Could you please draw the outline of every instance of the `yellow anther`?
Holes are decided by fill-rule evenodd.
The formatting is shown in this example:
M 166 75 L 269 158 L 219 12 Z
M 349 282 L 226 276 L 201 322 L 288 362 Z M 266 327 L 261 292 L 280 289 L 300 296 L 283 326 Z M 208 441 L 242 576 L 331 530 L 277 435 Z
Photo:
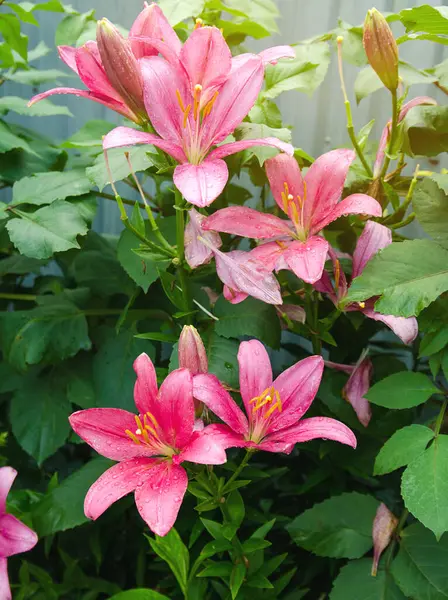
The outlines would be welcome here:
M 288 198 L 285 192 L 281 192 L 281 196 L 283 204 L 283 208 L 285 213 L 288 213 Z
M 289 204 L 289 209 L 288 213 L 291 218 L 293 222 L 297 224 L 299 220 L 299 217 L 297 207 L 294 201 L 290 201 Z
M 194 88 L 195 94 L 196 95 L 202 92 L 202 88 L 203 89 L 201 84 L 196 84 Z
M 198 28 L 202 27 L 203 24 L 203 20 L 201 18 L 197 18 L 195 21 L 195 25 L 194 29 L 198 29 Z
M 284 242 L 277 240 L 275 240 L 276 244 L 283 250 L 286 249 L 287 246 L 286 245 Z
M 335 280 L 335 285 L 336 291 L 337 291 L 339 287 L 340 273 L 341 273 L 340 268 L 340 264 L 339 260 L 336 259 L 334 268 Z
M 129 430 L 127 430 L 129 429 L 125 430 L 125 433 L 131 438 L 134 443 L 139 444 L 140 444 L 140 440 Z
M 158 429 L 159 425 L 157 421 L 151 412 L 148 411 L 144 416 L 144 419 L 149 418 L 153 424 L 156 429 L 157 427 Z
M 150 444 L 150 438 L 149 438 L 147 430 L 143 430 L 142 434 L 143 440 L 144 438 L 145 443 Z
M 293 202 L 294 200 L 294 198 L 292 194 L 288 194 L 288 197 L 287 195 L 288 202 Z
M 366 305 L 366 303 L 364 302 L 359 302 L 358 304 L 361 309 L 364 309 Z
M 139 416 L 137 415 L 134 416 L 136 422 L 137 428 L 140 431 L 144 429 L 144 427 Z
M 183 128 L 186 128 L 187 124 L 188 117 L 191 110 L 191 104 L 189 104 L 184 112 L 183 123 Z
M 180 107 L 182 112 L 185 113 L 186 109 L 181 96 L 179 89 L 177 89 L 176 92 L 176 96 Z
M 303 179 L 303 202 L 305 202 L 307 197 L 307 184 L 305 179 Z
M 253 398 L 250 402 L 250 404 L 256 404 L 253 408 L 253 412 L 256 412 L 266 405 L 272 404 L 264 415 L 264 418 L 268 418 L 275 410 L 279 410 L 281 413 L 282 406 L 279 392 L 272 387 L 265 390 L 260 396 Z
M 207 104 L 204 110 L 203 114 L 203 118 L 207 117 L 210 113 L 217 98 L 220 92 L 216 91 L 211 99 Z
M 197 120 L 199 116 L 200 96 L 202 92 L 202 85 L 197 83 L 194 87 L 194 119 Z

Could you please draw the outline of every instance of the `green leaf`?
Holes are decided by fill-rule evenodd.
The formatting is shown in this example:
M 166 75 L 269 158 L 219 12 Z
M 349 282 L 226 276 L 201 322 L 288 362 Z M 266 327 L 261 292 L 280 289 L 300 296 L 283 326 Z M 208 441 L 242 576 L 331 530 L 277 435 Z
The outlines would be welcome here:
M 369 65 L 358 73 L 354 86 L 355 94 L 357 103 L 368 96 L 377 91 L 385 87 L 373 69 Z M 399 74 L 406 86 L 418 84 L 429 84 L 437 81 L 437 77 L 426 72 L 418 69 L 406 62 L 400 60 L 399 67 Z
M 93 459 L 78 470 L 62 481 L 60 485 L 50 491 L 32 510 L 33 523 L 39 536 L 44 537 L 73 528 L 88 522 L 88 518 L 84 515 L 84 500 L 89 488 L 104 472 L 108 468 L 114 463 L 103 457 L 98 457 Z
M 81 14 L 75 14 L 66 16 L 59 24 L 56 29 L 55 38 L 55 46 L 64 45 L 69 45 L 74 46 L 88 24 L 89 20 L 93 20 L 94 10 Z
M 205 0 L 159 0 L 159 5 L 171 25 L 174 26 L 187 19 L 200 16 L 204 8 Z
M 91 289 L 93 293 L 99 296 L 110 296 L 116 294 L 124 294 L 131 295 L 133 291 L 134 287 L 132 282 L 127 275 L 117 259 L 114 251 L 111 247 L 109 252 L 102 250 L 93 250 L 83 251 L 77 254 L 70 267 L 70 272 L 79 286 Z
M 189 560 L 189 552 L 176 530 L 173 527 L 166 536 L 162 537 L 156 535 L 155 539 L 147 538 L 154 552 L 167 563 L 175 576 L 185 596 L 188 584 Z
M 66 395 L 64 383 L 48 378 L 36 380 L 28 380 L 14 395 L 11 403 L 10 416 L 12 431 L 20 446 L 41 465 L 45 459 L 52 455 L 66 442 L 70 429 L 68 418 L 71 412 L 71 407 Z
M 33 176 L 22 179 L 14 184 L 13 189 L 13 193 L 12 204 L 30 204 L 39 206 L 41 205 L 50 204 L 56 200 L 63 200 L 69 197 L 74 197 L 83 195 L 89 192 L 92 186 L 91 181 L 86 177 L 83 169 L 75 169 L 64 172 L 60 172 L 40 173 Z
M 380 313 L 408 317 L 417 315 L 440 295 L 448 289 L 448 252 L 434 242 L 424 239 L 393 243 L 378 254 L 367 264 L 362 274 L 353 281 L 345 301 L 347 303 L 366 300 L 375 296 L 384 296 L 375 303 L 375 309 Z
M 260 98 L 252 108 L 249 114 L 249 117 L 252 123 L 264 124 L 272 128 L 276 128 L 277 129 L 282 127 L 282 116 L 280 111 L 276 104 L 270 100 Z
M 403 474 L 401 490 L 405 504 L 409 511 L 428 528 L 432 530 L 438 539 L 448 530 L 448 508 L 443 499 L 448 496 L 448 435 L 439 435 L 430 447 L 423 452 L 417 459 L 410 463 Z
M 230 588 L 231 592 L 232 600 L 235 600 L 242 585 L 243 584 L 247 569 L 243 562 L 241 562 L 233 566 L 232 572 L 230 576 Z
M 88 326 L 85 316 L 75 305 L 68 302 L 61 302 L 45 306 L 41 306 L 28 311 L 20 311 L 2 313 L 0 320 L 0 333 L 4 357 L 17 369 L 23 371 L 27 369 L 29 365 L 58 362 L 75 355 L 79 350 L 90 350 L 91 344 L 88 334 Z
M 446 35 L 448 30 L 448 8 L 445 6 L 438 6 L 434 7 L 426 4 L 424 5 L 402 10 L 399 14 L 400 20 L 405 27 L 407 31 L 432 33 L 433 34 L 442 34 Z
M 39 274 L 42 267 L 48 262 L 46 261 L 29 258 L 16 254 L 17 255 L 12 255 L 0 261 L 0 276 L 4 276 L 10 274 L 15 274 L 22 275 L 30 273 Z
M 362 590 L 362 600 L 405 600 L 405 597 L 397 586 L 392 577 L 386 570 L 380 568 L 375 578 L 371 576 L 372 559 L 366 559 L 351 561 L 341 569 L 333 584 L 333 588 L 329 598 L 332 600 L 360 600 L 360 590 Z
M 448 582 L 446 568 L 448 557 L 448 536 L 444 536 L 438 543 L 433 534 L 419 523 L 415 523 L 405 529 L 401 534 L 400 551 L 392 563 L 391 574 L 407 598 L 413 598 L 425 600 L 442 600 L 448 598 Z
M 234 490 L 226 499 L 226 505 L 230 523 L 237 529 L 238 529 L 243 521 L 245 514 L 245 508 L 243 500 L 241 495 L 238 490 Z
M 108 155 L 110 167 L 114 182 L 124 180 L 130 173 L 130 169 L 128 163 L 125 158 L 123 149 L 119 148 L 108 151 Z M 95 185 L 102 191 L 110 182 L 103 154 L 101 154 L 95 160 L 93 166 L 86 169 L 86 174 Z M 145 145 L 143 146 L 129 149 L 130 159 L 135 172 L 142 171 L 152 166 L 153 163 L 148 152 L 154 147 Z
M 123 592 L 121 592 L 111 597 L 110 600 L 171 600 L 166 596 L 161 594 L 153 590 L 140 588 Z
M 420 155 L 432 157 L 448 150 L 448 106 L 416 106 L 407 114 L 403 122 L 403 151 L 410 156 L 415 156 Z
M 427 376 L 422 373 L 407 371 L 395 373 L 373 385 L 367 393 L 366 397 L 371 403 L 388 408 L 395 409 L 402 409 L 409 408 L 420 405 L 428 400 L 432 394 L 439 392 L 438 388 L 435 387 Z
M 286 128 L 276 129 L 270 127 L 264 124 L 248 123 L 242 123 L 234 132 L 234 137 L 238 140 L 257 139 L 269 137 L 277 138 L 285 142 L 291 143 L 292 139 L 291 130 Z M 280 152 L 274 148 L 256 146 L 246 151 L 249 157 L 255 155 L 258 159 L 261 167 L 266 160 L 275 156 Z
M 99 407 L 105 407 L 122 408 L 135 413 L 135 406 L 133 398 L 133 389 L 136 377 L 132 366 L 134 361 L 140 353 L 145 352 L 154 360 L 155 356 L 154 348 L 150 342 L 143 340 L 136 339 L 131 331 L 122 330 L 120 334 L 116 336 L 111 333 L 110 337 L 101 346 L 93 361 L 93 369 L 95 393 Z
M 425 426 L 416 424 L 405 427 L 395 432 L 386 442 L 376 457 L 374 471 L 374 475 L 384 475 L 409 464 L 422 454 L 428 444 L 434 437 L 434 431 Z
M 7 124 L 0 120 L 0 154 L 16 149 L 22 149 L 27 151 L 33 153 L 33 151 L 28 143 L 21 137 L 12 131 L 10 127 Z M 4 158 L 2 156 L 2 161 Z
M 353 492 L 332 497 L 314 506 L 297 517 L 286 528 L 295 543 L 319 556 L 339 558 L 358 558 L 362 556 L 372 547 L 372 525 L 379 502 L 370 496 Z
M 418 220 L 426 233 L 438 243 L 448 249 L 448 194 L 444 191 L 444 187 L 448 187 L 448 174 L 438 176 L 439 179 L 426 178 L 417 184 L 413 196 L 413 206 Z M 444 179 L 443 183 L 440 178 Z
M 60 115 L 73 116 L 69 109 L 64 106 L 60 106 L 53 104 L 50 100 L 45 99 L 30 107 L 28 107 L 27 100 L 16 96 L 6 96 L 0 99 L 0 111 L 11 111 L 23 115 L 31 117 L 48 116 Z
M 14 15 L 2 13 L 0 16 L 0 32 L 8 45 L 15 51 L 26 61 L 27 57 L 28 41 L 28 37 L 20 32 L 20 23 Z
M 7 6 L 16 13 L 17 16 L 22 22 L 31 24 L 36 26 L 40 26 L 38 22 L 32 13 L 33 4 L 31 6 L 31 10 L 26 10 L 26 7 L 24 7 L 19 4 L 14 3 L 10 2 L 5 2 L 4 5 Z
M 367 62 L 367 58 L 364 50 L 362 38 L 363 38 L 363 27 L 359 26 L 353 26 L 339 18 L 338 27 L 334 32 L 333 39 L 336 41 L 337 36 L 343 36 L 342 53 L 343 60 L 348 62 L 357 66 L 364 66 Z
M 86 123 L 74 134 L 64 142 L 61 145 L 62 148 L 93 148 L 102 146 L 102 137 L 111 131 L 114 127 L 114 125 L 106 121 L 100 120 L 91 120 Z M 39 102 L 37 106 L 43 102 Z
M 215 326 L 215 330 L 218 335 L 227 338 L 238 338 L 245 335 L 255 337 L 273 348 L 278 348 L 280 343 L 280 336 L 281 332 L 280 323 L 274 307 L 252 298 L 249 298 L 240 304 L 234 305 L 226 301 L 224 297 L 220 297 L 217 302 L 215 308 L 215 314 L 219 319 Z
M 317 88 L 323 81 L 327 72 L 330 62 L 330 49 L 326 42 L 315 43 L 293 46 L 296 55 L 295 59 L 282 60 L 276 65 L 267 65 L 265 78 L 266 88 L 262 95 L 263 98 L 274 99 L 285 91 L 295 90 L 312 95 Z
M 434 354 L 443 350 L 448 343 L 448 325 L 436 331 L 426 334 L 420 344 L 419 351 L 419 357 L 427 356 L 431 356 Z
M 57 69 L 40 70 L 36 69 L 31 69 L 26 71 L 24 70 L 8 74 L 7 79 L 14 82 L 35 87 L 48 83 L 59 83 L 60 80 L 72 76 Z
M 251 22 L 257 24 L 267 31 L 267 35 L 278 32 L 276 20 L 280 15 L 278 7 L 274 0 L 225 0 L 225 4 L 222 10 L 233 11 L 234 16 L 241 16 Z

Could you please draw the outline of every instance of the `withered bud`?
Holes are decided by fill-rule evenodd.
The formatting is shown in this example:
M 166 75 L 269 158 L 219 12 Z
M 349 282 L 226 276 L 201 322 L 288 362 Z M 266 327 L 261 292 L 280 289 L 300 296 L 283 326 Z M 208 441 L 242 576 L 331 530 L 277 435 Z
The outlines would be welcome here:
M 384 16 L 374 8 L 368 11 L 364 24 L 363 37 L 363 44 L 369 63 L 384 85 L 391 91 L 395 91 L 399 83 L 399 74 L 398 70 L 399 58 L 398 47 L 392 32 Z
M 371 572 L 372 576 L 376 576 L 381 555 L 391 541 L 392 535 L 398 524 L 398 520 L 388 508 L 385 504 L 381 503 L 377 511 L 373 524 L 373 530 L 372 532 L 374 548 L 374 554 L 372 568 Z
M 115 26 L 108 19 L 104 18 L 97 23 L 97 40 L 98 48 L 103 66 L 110 83 L 130 109 L 145 121 L 147 119 L 143 96 L 143 82 L 138 62 L 132 51 L 130 42 L 124 38 Z
M 179 367 L 189 369 L 192 375 L 203 374 L 208 372 L 208 362 L 205 348 L 201 338 L 198 332 L 194 326 L 188 325 L 190 326 L 184 326 L 179 339 L 178 347 Z

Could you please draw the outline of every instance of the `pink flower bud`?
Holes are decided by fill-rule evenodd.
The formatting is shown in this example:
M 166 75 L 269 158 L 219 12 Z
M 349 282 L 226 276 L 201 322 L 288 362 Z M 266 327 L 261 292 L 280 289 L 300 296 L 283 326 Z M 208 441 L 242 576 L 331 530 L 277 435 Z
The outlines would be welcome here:
M 138 62 L 132 51 L 130 42 L 123 37 L 115 26 L 105 18 L 104 18 L 97 23 L 97 43 L 102 63 L 110 83 L 133 112 L 140 116 L 143 120 L 147 120 L 146 111 L 143 96 L 143 82 Z
M 373 524 L 373 531 L 372 531 L 374 547 L 374 555 L 371 573 L 373 577 L 376 576 L 381 555 L 391 541 L 392 535 L 398 524 L 398 520 L 388 508 L 385 504 L 381 503 L 377 511 Z
M 398 47 L 392 32 L 385 18 L 380 12 L 374 8 L 368 11 L 364 24 L 363 39 L 363 44 L 369 63 L 383 83 L 390 91 L 396 90 L 398 86 L 399 80 L 398 66 L 399 60 Z
M 184 326 L 179 339 L 178 349 L 179 365 L 180 367 L 189 369 L 192 375 L 203 374 L 208 373 L 208 364 L 205 347 L 199 334 L 194 326 Z

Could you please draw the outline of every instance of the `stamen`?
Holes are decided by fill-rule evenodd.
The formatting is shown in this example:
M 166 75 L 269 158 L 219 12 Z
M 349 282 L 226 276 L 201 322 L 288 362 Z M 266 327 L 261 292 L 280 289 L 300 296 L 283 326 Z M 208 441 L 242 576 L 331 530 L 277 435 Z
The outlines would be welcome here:
M 201 18 L 197 18 L 195 22 L 194 30 L 195 28 L 195 30 L 203 26 L 203 20 Z
M 182 112 L 185 113 L 186 109 L 181 96 L 179 89 L 177 89 L 176 92 L 176 96 L 180 107 Z
M 297 207 L 294 201 L 293 200 L 289 202 L 289 206 L 290 212 L 289 214 L 294 223 L 297 224 L 299 220 L 299 217 Z
M 364 302 L 358 302 L 359 307 L 362 309 L 364 309 L 366 305 L 366 303 Z
M 340 261 L 337 259 L 336 259 L 334 268 L 335 280 L 335 289 L 337 292 L 339 287 L 340 273 Z
M 202 91 L 202 85 L 200 84 L 196 84 L 194 88 L 194 118 L 197 122 L 198 119 L 199 113 L 200 100 L 200 96 Z
M 210 113 L 217 98 L 220 92 L 216 91 L 211 99 L 207 104 L 204 110 L 203 114 L 203 118 L 206 118 Z
M 285 213 L 288 214 L 288 198 L 285 192 L 281 192 L 281 196 L 283 204 L 283 208 Z
M 183 128 L 186 128 L 187 124 L 188 117 L 191 110 L 191 104 L 189 104 L 186 108 L 184 112 L 183 124 Z
M 275 240 L 276 244 L 283 250 L 287 249 L 286 248 L 286 244 L 284 242 L 277 240 Z
M 142 434 L 142 430 L 141 429 L 137 429 L 135 432 L 136 435 L 140 435 Z
M 148 411 L 146 414 L 146 415 L 152 422 L 154 426 L 154 427 L 158 428 L 159 426 L 158 422 L 157 421 L 151 412 Z
M 142 433 L 143 438 L 145 442 L 145 443 L 149 445 L 151 443 L 147 432 L 145 428 Z
M 125 433 L 131 438 L 133 442 L 139 445 L 140 444 L 140 440 L 129 430 L 127 430 L 129 429 L 125 430 Z
M 143 425 L 139 416 L 137 415 L 134 416 L 137 425 L 137 429 L 141 431 L 144 429 Z

